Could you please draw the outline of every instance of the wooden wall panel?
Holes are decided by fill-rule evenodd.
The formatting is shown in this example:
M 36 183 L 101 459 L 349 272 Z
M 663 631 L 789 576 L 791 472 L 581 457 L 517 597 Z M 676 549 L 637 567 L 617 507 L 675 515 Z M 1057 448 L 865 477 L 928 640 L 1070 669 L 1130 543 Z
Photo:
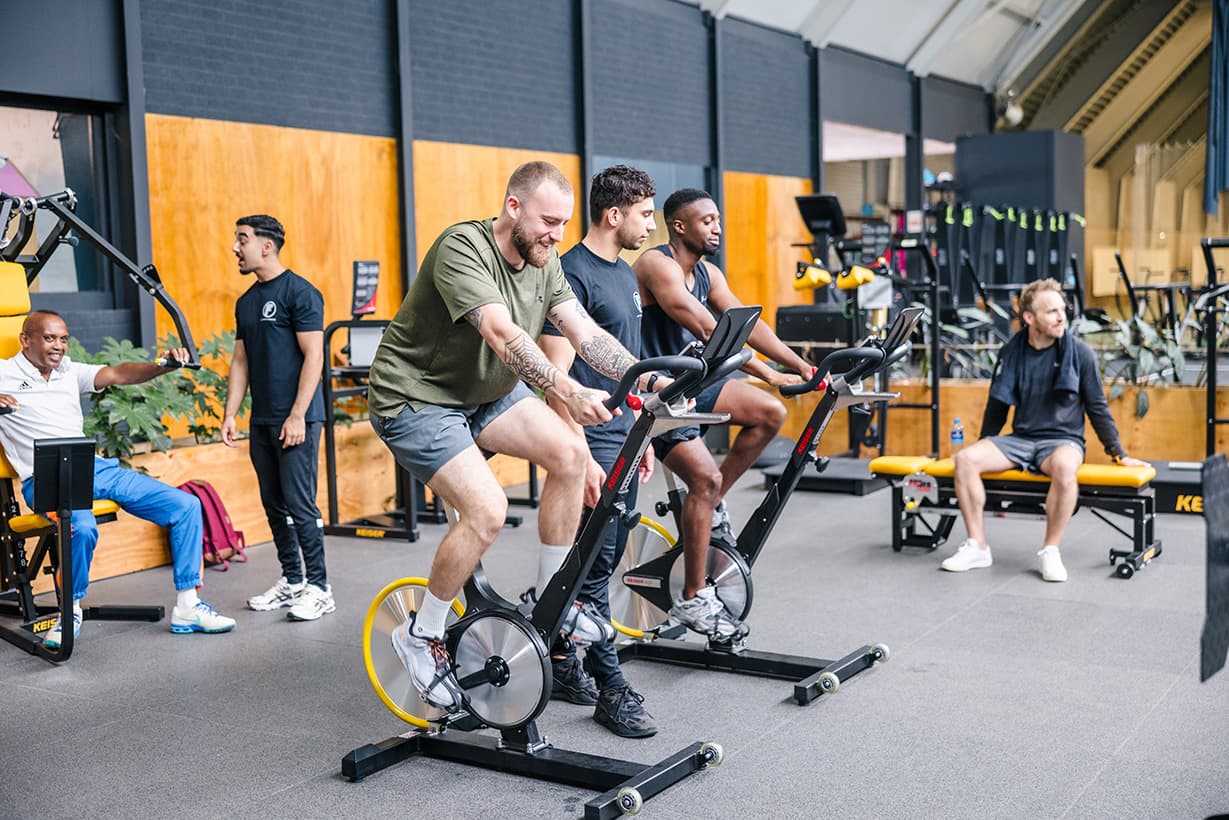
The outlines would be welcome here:
M 194 335 L 199 339 L 232 327 L 235 300 L 254 280 L 239 274 L 231 251 L 235 219 L 246 214 L 267 213 L 282 221 L 288 234 L 281 260 L 316 285 L 325 297 L 326 322 L 350 317 L 353 260 L 379 260 L 381 271 L 376 317 L 391 317 L 402 300 L 397 158 L 395 139 L 150 114 L 146 118 L 153 256 L 169 292 L 184 309 Z M 164 312 L 158 311 L 158 335 L 172 328 Z
M 517 149 L 425 141 L 415 141 L 413 146 L 416 243 L 419 264 L 443 229 L 456 222 L 497 216 L 501 210 L 508 178 L 515 168 L 525 162 L 539 160 L 550 162 L 560 169 L 571 182 L 576 192 L 576 209 L 566 228 L 558 252 L 563 253 L 583 237 L 582 192 L 589 182 L 580 180 L 580 159 L 575 155 Z
M 774 327 L 778 306 L 810 303 L 810 292 L 794 291 L 793 284 L 796 262 L 806 258 L 804 249 L 790 246 L 794 243 L 809 242 L 810 236 L 798 213 L 794 197 L 812 192 L 811 180 L 805 179 L 727 171 L 724 176 L 725 209 L 722 215 L 725 247 L 725 272 L 732 290 L 743 303 L 763 305 L 763 319 Z
M 1153 461 L 1202 461 L 1205 447 L 1204 428 L 1206 394 L 1203 389 L 1184 386 L 1147 387 L 1151 410 L 1141 420 L 1135 417 L 1137 388 L 1128 388 L 1121 397 L 1108 402 L 1123 444 L 1130 456 Z M 954 417 L 961 417 L 966 442 L 977 441 L 989 387 L 988 380 L 944 380 L 941 385 L 940 447 L 942 455 L 948 456 L 948 436 Z M 901 409 L 889 411 L 887 453 L 901 455 L 921 454 L 929 451 L 929 421 L 925 411 Z M 780 434 L 794 440 L 800 435 L 818 400 L 818 394 L 812 393 L 786 400 L 788 415 Z M 846 450 L 847 430 L 844 413 L 839 413 L 826 431 L 818 449 L 821 454 L 829 455 Z M 929 399 L 929 385 L 909 381 L 893 382 L 891 389 L 900 392 L 902 402 L 921 402 Z M 1086 425 L 1087 462 L 1110 463 L 1091 426 Z M 1229 415 L 1229 388 L 1219 388 L 1217 416 Z M 1229 448 L 1229 428 L 1220 427 L 1217 434 L 1216 451 L 1222 452 Z M 1010 420 L 1003 430 L 1011 431 Z M 768 390 L 761 382 L 756 385 Z

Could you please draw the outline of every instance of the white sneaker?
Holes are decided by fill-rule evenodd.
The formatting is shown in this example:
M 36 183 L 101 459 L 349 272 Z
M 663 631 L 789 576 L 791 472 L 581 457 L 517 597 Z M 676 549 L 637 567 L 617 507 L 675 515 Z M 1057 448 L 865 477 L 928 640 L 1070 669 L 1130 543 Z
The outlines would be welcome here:
M 749 631 L 743 623 L 734 619 L 717 596 L 713 586 L 706 586 L 691 599 L 677 598 L 669 612 L 670 617 L 693 631 L 713 639 L 726 641 L 735 640 L 746 635 Z
M 395 628 L 391 634 L 391 644 L 401 662 L 410 674 L 413 683 L 423 701 L 432 706 L 450 711 L 457 711 L 463 704 L 463 693 L 453 673 L 451 659 L 443 639 L 435 637 L 420 637 L 412 632 L 417 612 L 413 612 L 410 618 Z
M 59 649 L 62 643 L 63 636 L 61 618 L 57 617 L 54 625 L 46 634 L 43 639 L 44 645 L 49 649 Z M 80 605 L 74 602 L 73 607 L 73 635 L 74 641 L 79 637 L 84 614 Z
M 584 646 L 596 643 L 605 643 L 614 639 L 616 632 L 612 624 L 603 618 L 592 603 L 577 600 L 562 625 L 561 633 L 577 645 Z
M 1044 581 L 1051 582 L 1064 582 L 1068 580 L 1068 573 L 1062 561 L 1060 550 L 1057 546 L 1047 545 L 1037 553 L 1040 558 L 1040 574 Z
M 249 598 L 246 603 L 248 608 L 257 611 L 269 611 L 294 605 L 305 586 L 304 582 L 289 584 L 284 576 L 279 578 L 273 587 L 263 593 Z
M 952 572 L 963 572 L 973 569 L 990 567 L 992 563 L 992 557 L 989 546 L 981 547 L 977 542 L 970 538 L 961 543 L 956 552 L 941 563 L 941 569 Z
M 173 608 L 170 626 L 171 632 L 178 634 L 187 634 L 193 632 L 212 633 L 220 633 L 232 631 L 236 624 L 234 619 L 224 616 L 215 611 L 209 604 L 202 600 L 198 600 L 194 607 L 186 610 L 177 606 Z
M 333 612 L 336 607 L 331 591 L 331 584 L 322 589 L 314 584 L 306 584 L 296 601 L 287 614 L 288 619 L 298 621 L 310 621 L 318 619 L 324 614 Z

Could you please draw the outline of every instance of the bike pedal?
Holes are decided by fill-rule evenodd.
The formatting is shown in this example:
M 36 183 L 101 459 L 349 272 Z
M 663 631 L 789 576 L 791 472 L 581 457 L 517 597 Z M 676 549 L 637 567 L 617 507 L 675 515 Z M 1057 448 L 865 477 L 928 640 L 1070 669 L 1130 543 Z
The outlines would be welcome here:
M 741 638 L 732 638 L 710 637 L 708 641 L 707 647 L 710 651 L 731 654 L 738 654 L 744 652 L 747 648 L 745 640 Z

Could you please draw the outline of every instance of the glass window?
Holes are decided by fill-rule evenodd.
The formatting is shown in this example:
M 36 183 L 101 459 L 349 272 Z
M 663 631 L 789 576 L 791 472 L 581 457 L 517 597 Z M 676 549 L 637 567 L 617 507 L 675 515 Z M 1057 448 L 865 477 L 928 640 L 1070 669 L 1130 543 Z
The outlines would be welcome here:
M 77 214 L 90 226 L 101 228 L 98 198 L 100 165 L 100 118 L 92 114 L 0 106 L 0 191 L 15 196 L 47 195 L 71 188 L 78 197 Z M 67 292 L 104 290 L 98 256 L 85 242 L 75 248 L 61 247 L 54 251 L 31 288 L 38 292 Z M 23 253 L 34 253 L 42 240 L 55 225 L 54 218 L 40 210 L 36 223 L 36 235 L 31 238 Z

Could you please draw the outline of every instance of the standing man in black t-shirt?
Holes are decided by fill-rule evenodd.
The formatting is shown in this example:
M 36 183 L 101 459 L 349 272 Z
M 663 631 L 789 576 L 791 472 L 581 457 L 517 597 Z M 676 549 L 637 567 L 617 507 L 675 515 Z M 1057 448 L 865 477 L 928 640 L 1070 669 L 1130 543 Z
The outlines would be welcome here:
M 258 478 L 261 498 L 276 546 L 283 576 L 267 591 L 248 599 L 247 607 L 260 612 L 289 606 L 289 620 L 314 620 L 336 608 L 326 574 L 321 514 L 316 504 L 319 437 L 325 417 L 320 382 L 323 363 L 323 297 L 317 288 L 281 263 L 278 256 L 286 235 L 280 221 L 265 215 L 252 215 L 237 220 L 233 249 L 242 275 L 254 274 L 257 280 L 236 302 L 236 342 L 229 372 L 228 392 L 221 433 L 226 445 L 236 447 L 236 416 L 249 385 L 251 390 L 250 456 Z
M 618 253 L 642 246 L 654 228 L 654 183 L 646 173 L 622 164 L 601 171 L 592 180 L 589 201 L 591 225 L 583 240 L 560 258 L 564 274 L 581 307 L 634 356 L 641 355 L 641 302 L 635 274 Z M 657 732 L 657 724 L 641 704 L 643 699 L 624 678 L 612 640 L 591 643 L 587 655 L 594 679 L 585 674 L 572 647 L 557 647 L 552 660 L 554 687 L 552 697 L 584 705 L 595 705 L 594 720 L 622 737 L 649 737 Z M 569 426 L 586 437 L 590 453 L 585 483 L 585 505 L 596 506 L 602 484 L 636 418 L 626 412 L 601 425 L 583 428 L 572 419 L 564 403 L 548 393 L 548 402 Z M 579 593 L 579 599 L 593 604 L 607 621 L 611 618 L 608 585 L 625 547 L 629 528 L 618 518 L 615 525 L 606 528 L 601 551 Z M 571 342 L 548 322 L 538 343 L 551 362 L 586 387 L 612 392 L 617 382 L 576 358 Z M 641 481 L 647 480 L 652 467 L 652 453 L 649 449 L 641 463 Z M 627 507 L 634 510 L 637 486 L 633 482 L 626 496 Z M 664 377 L 653 376 L 655 382 L 667 381 Z M 664 385 L 655 383 L 648 389 L 659 389 Z
M 1065 582 L 1069 576 L 1060 556 L 1061 541 L 1078 501 L 1077 471 L 1084 458 L 1085 413 L 1107 452 L 1118 464 L 1141 466 L 1145 463 L 1125 454 L 1103 390 L 1096 354 L 1087 344 L 1066 331 L 1066 306 L 1060 283 L 1050 278 L 1031 282 L 1019 295 L 1019 310 L 1025 326 L 1003 347 L 991 386 L 978 442 L 955 454 L 954 482 L 960 510 L 969 537 L 940 566 L 955 573 L 992 566 L 992 556 L 984 534 L 985 488 L 980 474 L 1016 468 L 1049 475 L 1050 485 L 1045 505 L 1047 526 L 1043 548 L 1038 552 L 1040 576 L 1048 582 Z M 999 435 L 1013 405 L 1012 434 Z

